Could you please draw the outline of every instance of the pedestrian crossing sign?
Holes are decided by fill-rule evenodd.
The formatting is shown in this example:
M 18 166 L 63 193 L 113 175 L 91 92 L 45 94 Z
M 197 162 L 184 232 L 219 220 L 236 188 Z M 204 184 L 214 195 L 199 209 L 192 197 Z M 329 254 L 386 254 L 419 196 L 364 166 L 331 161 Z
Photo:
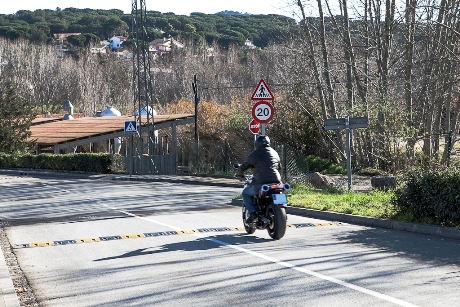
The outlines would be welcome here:
M 274 100 L 274 97 L 269 88 L 263 79 L 262 78 L 259 82 L 258 86 L 256 88 L 251 97 L 251 100 Z
M 127 134 L 136 134 L 137 132 L 137 130 L 136 121 L 125 121 L 124 128 L 124 132 Z

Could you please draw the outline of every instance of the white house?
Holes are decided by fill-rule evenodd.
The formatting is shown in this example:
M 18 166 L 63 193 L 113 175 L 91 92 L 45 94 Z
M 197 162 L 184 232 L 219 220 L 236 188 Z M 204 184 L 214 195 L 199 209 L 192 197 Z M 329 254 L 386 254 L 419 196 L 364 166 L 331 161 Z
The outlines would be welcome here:
M 245 44 L 242 46 L 242 50 L 246 50 L 255 49 L 258 47 L 256 46 L 248 39 L 246 39 Z

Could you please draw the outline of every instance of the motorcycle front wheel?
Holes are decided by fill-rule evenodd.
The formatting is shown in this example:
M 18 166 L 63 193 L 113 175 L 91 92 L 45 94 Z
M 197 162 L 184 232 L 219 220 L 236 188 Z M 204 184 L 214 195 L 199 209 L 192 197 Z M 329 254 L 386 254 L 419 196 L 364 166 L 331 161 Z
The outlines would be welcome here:
M 268 233 L 270 237 L 276 240 L 280 239 L 285 235 L 286 227 L 286 213 L 284 208 L 279 207 L 272 202 L 268 205 L 267 210 L 267 218 L 271 221 L 267 229 Z
M 256 228 L 257 227 L 252 227 L 248 224 L 246 223 L 246 219 L 247 219 L 249 215 L 244 204 L 242 206 L 242 213 L 243 223 L 245 230 L 248 234 L 253 234 L 255 232 Z

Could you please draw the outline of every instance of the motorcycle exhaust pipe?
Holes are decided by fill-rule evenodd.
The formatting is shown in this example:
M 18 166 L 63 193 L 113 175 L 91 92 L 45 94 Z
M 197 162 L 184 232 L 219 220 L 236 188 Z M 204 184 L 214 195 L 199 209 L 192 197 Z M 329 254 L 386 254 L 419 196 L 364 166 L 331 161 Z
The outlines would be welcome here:
M 289 191 L 291 188 L 290 184 L 288 183 L 284 183 L 284 189 L 285 191 Z
M 260 198 L 264 198 L 265 197 L 267 193 L 270 189 L 269 185 L 263 184 L 265 185 L 262 185 L 260 190 L 259 192 L 259 196 Z

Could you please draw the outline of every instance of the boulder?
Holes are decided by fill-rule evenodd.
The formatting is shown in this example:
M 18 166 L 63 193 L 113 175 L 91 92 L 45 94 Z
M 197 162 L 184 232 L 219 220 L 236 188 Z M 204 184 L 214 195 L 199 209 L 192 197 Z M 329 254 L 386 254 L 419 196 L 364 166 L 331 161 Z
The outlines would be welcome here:
M 395 177 L 391 176 L 373 176 L 371 179 L 371 185 L 373 189 L 379 189 L 383 190 L 394 189 L 396 186 L 396 181 Z
M 335 183 L 334 179 L 328 176 L 322 174 L 318 172 L 313 172 L 315 173 L 310 173 L 305 176 L 306 180 L 314 187 L 320 189 L 325 189 L 333 186 Z

